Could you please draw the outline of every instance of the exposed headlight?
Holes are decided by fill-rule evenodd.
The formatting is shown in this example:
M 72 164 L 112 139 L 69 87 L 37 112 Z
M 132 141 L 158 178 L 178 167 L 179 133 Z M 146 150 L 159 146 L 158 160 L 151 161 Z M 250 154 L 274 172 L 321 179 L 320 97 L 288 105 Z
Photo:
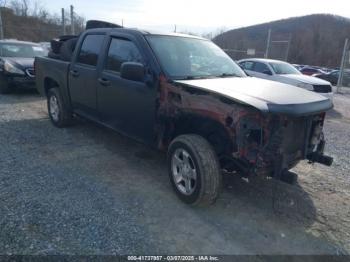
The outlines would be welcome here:
M 313 91 L 314 90 L 313 85 L 305 83 L 301 83 L 297 84 L 298 87 L 311 91 Z
M 4 70 L 9 73 L 17 74 L 21 75 L 25 75 L 25 72 L 22 70 L 18 68 L 11 63 L 7 61 L 5 61 L 4 66 Z

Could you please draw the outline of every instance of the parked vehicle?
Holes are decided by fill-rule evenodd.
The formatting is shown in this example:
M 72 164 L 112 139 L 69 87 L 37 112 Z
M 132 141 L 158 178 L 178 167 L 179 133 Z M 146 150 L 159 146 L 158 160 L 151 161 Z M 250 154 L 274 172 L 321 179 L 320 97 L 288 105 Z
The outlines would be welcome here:
M 313 76 L 330 82 L 334 86 L 338 84 L 338 81 L 340 72 L 339 70 L 335 70 L 329 73 L 322 73 L 313 75 Z M 350 71 L 348 70 L 344 72 L 343 81 L 342 85 L 343 84 L 345 86 L 350 86 Z
M 305 68 L 305 65 L 293 64 L 292 64 L 296 69 L 300 71 L 304 66 Z
M 312 75 L 318 73 L 325 73 L 325 72 L 318 68 L 310 67 L 311 66 L 306 66 L 302 68 L 301 67 L 300 71 L 302 74 L 311 76 Z
M 265 59 L 244 59 L 239 61 L 239 63 L 246 73 L 252 76 L 265 79 L 283 83 L 299 87 L 311 91 L 318 93 L 332 100 L 333 100 L 333 93 L 331 84 L 328 82 L 314 77 L 303 75 L 293 66 L 291 64 L 281 61 L 277 60 Z
M 262 175 L 284 180 L 288 179 L 288 170 L 304 159 L 328 165 L 332 164 L 332 158 L 324 155 L 325 140 L 322 131 L 326 111 L 332 108 L 331 101 L 318 94 L 270 81 L 247 77 L 237 64 L 211 41 L 193 36 L 174 34 L 160 34 L 124 28 L 125 29 L 103 29 L 87 30 L 79 37 L 70 62 L 51 58 L 37 57 L 35 63 L 37 88 L 47 99 L 49 116 L 53 124 L 58 127 L 66 127 L 71 123 L 75 114 L 99 123 L 161 150 L 167 151 L 169 176 L 174 189 L 179 198 L 186 203 L 194 205 L 204 205 L 213 203 L 219 194 L 222 182 L 222 169 L 229 171 L 238 170 L 242 176 Z
M 45 56 L 47 56 L 49 51 L 51 51 L 51 46 L 50 42 L 40 42 L 39 44 L 43 47 L 45 54 Z
M 14 40 L 0 40 L 0 93 L 3 94 L 9 93 L 14 87 L 29 88 L 35 88 L 35 75 L 33 63 L 34 63 L 34 57 L 39 56 L 45 55 L 44 49 L 38 44 L 33 43 Z

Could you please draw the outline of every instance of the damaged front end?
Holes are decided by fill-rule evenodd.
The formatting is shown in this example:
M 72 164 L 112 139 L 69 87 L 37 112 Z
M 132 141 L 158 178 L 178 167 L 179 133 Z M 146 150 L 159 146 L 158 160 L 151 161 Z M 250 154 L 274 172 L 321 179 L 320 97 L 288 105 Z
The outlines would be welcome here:
M 279 177 L 281 173 L 292 168 L 301 160 L 307 159 L 311 163 L 317 162 L 329 166 L 332 164 L 333 160 L 331 157 L 324 155 L 325 140 L 323 133 L 323 127 L 325 116 L 325 112 L 320 114 L 296 117 L 272 114 L 264 117 L 258 114 L 248 114 L 241 117 L 236 128 L 237 134 L 236 139 L 237 151 L 233 153 L 233 158 L 240 168 L 244 168 L 245 173 L 249 174 L 265 175 L 275 177 Z
M 283 172 L 292 168 L 300 161 L 306 159 L 312 163 L 316 162 L 331 166 L 333 159 L 324 154 L 325 141 L 323 133 L 323 128 L 326 112 L 331 106 L 327 100 L 313 103 L 288 104 L 284 106 L 275 103 L 273 109 L 269 108 L 270 104 L 266 104 L 264 100 L 249 96 L 242 95 L 242 91 L 250 89 L 241 89 L 234 93 L 231 89 L 209 87 L 211 81 L 215 87 L 219 80 L 183 81 L 168 81 L 162 77 L 160 84 L 157 131 L 158 135 L 158 148 L 165 149 L 176 136 L 183 134 L 195 133 L 207 139 L 216 151 L 222 168 L 227 171 L 237 171 L 244 176 L 255 175 L 261 175 L 279 178 Z M 230 79 L 230 81 L 247 81 L 251 84 L 251 79 Z M 273 93 L 268 90 L 263 95 Z

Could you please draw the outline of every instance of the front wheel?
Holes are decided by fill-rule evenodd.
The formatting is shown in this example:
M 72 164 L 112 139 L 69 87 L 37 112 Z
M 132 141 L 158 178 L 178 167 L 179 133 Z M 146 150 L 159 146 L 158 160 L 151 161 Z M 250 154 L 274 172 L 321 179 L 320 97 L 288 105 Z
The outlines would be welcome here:
M 72 121 L 72 115 L 68 110 L 65 105 L 63 101 L 60 93 L 58 89 L 59 88 L 53 88 L 48 90 L 47 97 L 47 104 L 49 116 L 52 123 L 57 127 L 65 127 L 71 125 Z
M 200 136 L 190 134 L 192 135 L 183 135 L 176 138 L 169 147 L 168 154 L 168 166 L 170 179 L 174 190 L 179 198 L 184 202 L 191 205 L 204 206 L 209 205 L 215 202 L 220 192 L 222 184 L 222 176 L 219 163 L 216 154 L 214 150 L 207 140 Z

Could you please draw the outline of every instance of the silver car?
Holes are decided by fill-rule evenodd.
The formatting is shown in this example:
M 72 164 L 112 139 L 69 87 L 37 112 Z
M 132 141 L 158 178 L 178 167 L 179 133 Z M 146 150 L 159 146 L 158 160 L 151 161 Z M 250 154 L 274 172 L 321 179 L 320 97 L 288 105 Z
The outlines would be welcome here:
M 261 78 L 269 80 L 283 83 L 295 86 L 316 92 L 328 98 L 333 101 L 333 92 L 331 83 L 327 81 L 314 77 L 301 74 L 294 66 L 290 64 L 283 61 L 267 59 L 259 59 L 256 58 L 252 59 L 244 59 L 237 62 L 245 72 L 250 76 Z

